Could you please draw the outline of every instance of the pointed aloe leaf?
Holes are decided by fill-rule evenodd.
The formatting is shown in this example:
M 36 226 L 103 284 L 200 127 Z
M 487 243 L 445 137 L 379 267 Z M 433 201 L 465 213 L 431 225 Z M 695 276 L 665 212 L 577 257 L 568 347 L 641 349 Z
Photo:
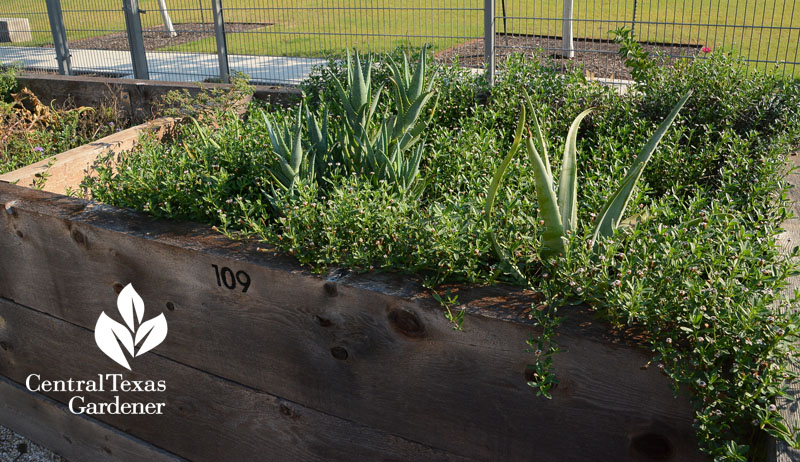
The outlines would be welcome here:
M 388 57 L 389 65 L 392 75 L 389 79 L 393 85 L 394 95 L 397 105 L 399 111 L 405 110 L 404 103 L 405 105 L 402 95 L 402 79 L 401 72 L 394 60 L 390 57 Z
M 558 198 L 558 203 L 561 214 L 561 219 L 565 232 L 573 231 L 577 225 L 577 164 L 576 143 L 579 126 L 581 122 L 593 109 L 588 109 L 579 114 L 573 122 L 567 135 L 561 169 L 561 178 L 559 183 Z
M 407 54 L 403 51 L 403 81 L 407 87 L 411 79 L 410 69 L 409 62 Z
M 616 191 L 608 200 L 601 211 L 591 242 L 593 246 L 598 237 L 608 237 L 612 235 L 620 222 L 632 195 L 633 190 L 650 158 L 661 140 L 692 93 L 691 89 L 676 105 L 667 117 L 661 124 L 645 146 Z
M 490 224 L 491 213 L 499 186 L 510 163 L 519 148 L 524 130 L 525 122 L 525 105 L 521 106 L 521 115 L 517 127 L 514 140 L 508 154 L 506 156 L 498 169 L 495 173 L 491 182 L 485 203 L 484 218 L 486 225 L 490 228 L 489 237 L 496 257 L 500 260 L 502 269 L 511 274 L 521 283 L 525 281 L 525 279 L 521 272 L 512 262 L 511 255 L 501 247 L 497 241 L 494 231 Z
M 321 145 L 323 141 L 323 136 L 322 131 L 318 122 L 315 115 L 313 114 L 307 108 L 305 109 L 306 115 L 306 121 L 308 129 L 310 139 L 312 146 L 317 147 Z
M 508 153 L 495 173 L 490 184 L 485 203 L 484 214 L 484 220 L 488 226 L 490 223 L 491 213 L 499 186 L 512 159 L 519 149 L 524 131 L 526 119 L 526 110 L 525 105 L 521 105 L 520 111 L 521 111 L 513 142 Z M 502 255 L 499 254 L 496 256 L 501 259 Z
M 435 83 L 439 73 L 439 69 L 436 69 L 430 79 L 428 79 L 428 83 L 426 86 L 425 92 L 429 92 L 433 90 L 432 89 Z
M 279 152 L 280 144 L 276 135 L 274 128 L 272 124 L 265 114 L 264 119 L 267 127 L 267 131 L 274 149 L 279 156 L 282 154 Z
M 418 99 L 422 93 L 426 63 L 426 50 L 423 48 L 415 71 L 410 84 L 408 92 L 408 97 L 409 101 Z
M 374 94 L 373 99 L 370 106 L 365 123 L 365 129 L 372 119 L 376 110 L 379 100 L 384 88 L 385 84 L 382 84 Z
M 524 282 L 524 277 L 517 267 L 512 263 L 511 256 L 498 244 L 493 228 L 490 223 L 492 210 L 500 184 L 511 161 L 519 149 L 523 136 L 526 118 L 526 114 L 525 105 L 522 105 L 514 140 L 508 153 L 495 173 L 490 184 L 485 203 L 484 214 L 484 220 L 487 226 L 490 230 L 489 234 L 491 243 L 496 256 L 500 261 L 503 268 L 506 272 L 510 273 L 520 282 Z
M 371 88 L 371 83 L 372 61 L 372 55 L 368 54 L 366 65 L 367 70 L 365 76 L 365 85 L 368 92 Z
M 304 154 L 302 148 L 302 120 L 303 104 L 302 100 L 298 108 L 293 135 L 287 133 L 287 137 L 292 144 L 291 161 L 293 170 L 298 173 L 304 157 Z
M 294 137 L 291 156 L 291 163 L 292 169 L 296 174 L 299 172 L 301 164 L 304 156 L 303 156 L 301 132 L 302 128 L 301 125 L 297 125 L 296 130 Z
M 344 109 L 349 120 L 353 120 L 355 117 L 355 112 L 350 102 L 349 97 L 342 84 L 333 72 L 334 71 L 329 70 L 335 87 L 343 108 Z M 349 56 L 348 61 L 349 63 Z
M 410 128 L 414 127 L 416 124 L 420 123 L 419 117 L 425 105 L 431 97 L 432 93 L 427 93 L 422 95 L 413 102 L 406 112 L 402 114 L 398 114 L 399 123 L 395 125 L 393 137 L 398 138 Z
M 546 143 L 544 134 L 539 122 L 538 118 L 533 110 L 531 110 L 534 129 L 535 142 L 544 162 L 549 176 L 552 178 L 552 173 L 551 166 L 549 160 L 549 156 Z
M 352 55 L 349 48 L 347 50 L 347 81 L 348 85 L 352 84 L 353 80 L 353 74 Z
M 421 143 L 414 152 L 411 158 L 406 161 L 406 167 L 405 171 L 409 186 L 414 182 L 419 172 L 419 165 L 420 165 L 424 147 Z
M 356 52 L 355 56 L 353 73 L 354 79 L 351 83 L 350 94 L 351 99 L 350 100 L 353 107 L 357 113 L 361 111 L 364 106 L 368 103 L 368 89 L 366 80 L 362 69 L 360 57 L 358 52 Z
M 278 161 L 285 179 L 293 183 L 295 177 L 297 173 L 291 166 L 288 161 L 283 158 L 278 158 Z
M 542 236 L 542 242 L 543 248 L 540 252 L 541 258 L 546 259 L 566 253 L 565 240 L 565 232 L 556 196 L 552 188 L 544 163 L 535 148 L 532 140 L 529 136 L 526 141 L 529 157 L 533 161 L 535 187 L 541 218 L 544 222 L 545 230 Z

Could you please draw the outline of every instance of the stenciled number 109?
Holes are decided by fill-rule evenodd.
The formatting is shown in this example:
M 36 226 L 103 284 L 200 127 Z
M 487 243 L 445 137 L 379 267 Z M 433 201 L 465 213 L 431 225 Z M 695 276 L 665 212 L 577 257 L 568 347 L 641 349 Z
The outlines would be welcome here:
M 237 283 L 243 287 L 241 292 L 246 293 L 251 283 L 251 278 L 246 272 L 241 270 L 234 273 L 230 268 L 224 266 L 221 268 L 215 264 L 210 265 L 215 269 L 217 283 L 221 288 L 223 285 L 228 289 L 233 290 L 237 287 Z

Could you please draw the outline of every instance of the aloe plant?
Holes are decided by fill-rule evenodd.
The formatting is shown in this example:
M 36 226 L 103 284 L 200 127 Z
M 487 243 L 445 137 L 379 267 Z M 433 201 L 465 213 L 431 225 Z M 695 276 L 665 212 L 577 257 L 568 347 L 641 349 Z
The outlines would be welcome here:
M 557 193 L 554 186 L 545 137 L 536 115 L 531 111 L 534 133 L 524 138 L 528 157 L 534 168 L 535 190 L 544 227 L 540 257 L 545 260 L 568 253 L 568 237 L 577 227 L 577 154 L 576 141 L 580 123 L 592 110 L 588 109 L 577 116 L 567 134 L 562 162 L 561 175 Z M 599 237 L 610 237 L 619 226 L 636 184 L 659 143 L 692 93 L 690 90 L 674 107 L 644 147 L 618 188 L 608 199 L 599 214 L 591 241 L 592 247 Z M 499 186 L 512 159 L 520 147 L 526 126 L 526 110 L 527 104 L 523 104 L 514 139 L 510 150 L 493 176 L 486 199 L 484 218 L 488 226 Z M 492 231 L 491 238 L 494 249 L 500 259 L 510 265 L 508 256 L 498 244 Z M 511 265 L 511 273 L 520 278 L 520 272 Z
M 394 88 L 393 94 L 398 114 L 391 119 L 392 131 L 392 138 L 398 140 L 401 149 L 409 148 L 419 140 L 422 132 L 432 117 L 438 102 L 438 96 L 428 119 L 424 121 L 421 116 L 426 105 L 433 96 L 433 85 L 436 77 L 431 77 L 425 85 L 425 76 L 427 64 L 426 48 L 421 52 L 414 74 L 411 75 L 407 54 L 403 54 L 402 64 L 398 65 L 389 57 L 389 65 L 392 75 L 390 79 Z
M 372 178 L 375 183 L 381 180 L 385 180 L 399 192 L 407 194 L 414 198 L 418 197 L 421 193 L 422 189 L 417 181 L 424 145 L 420 144 L 413 149 L 404 149 L 397 143 L 393 143 L 389 126 L 389 121 L 384 121 L 373 144 L 365 146 L 367 167 L 373 172 Z
M 302 144 L 302 126 L 303 104 L 298 105 L 298 113 L 294 124 L 288 124 L 284 122 L 279 123 L 272 121 L 263 110 L 261 113 L 266 125 L 273 149 L 278 161 L 278 166 L 269 168 L 269 172 L 284 191 L 292 190 L 297 184 L 306 179 L 314 176 L 314 169 L 315 163 L 313 159 L 309 162 L 304 162 L 307 156 Z
M 372 62 L 371 57 L 366 58 L 366 72 L 362 65 L 359 53 L 356 52 L 354 61 L 348 49 L 347 56 L 347 77 L 346 88 L 334 73 L 330 70 L 333 82 L 339 96 L 340 100 L 348 126 L 353 130 L 353 134 L 357 137 L 361 137 L 366 134 L 373 124 L 373 120 L 378 103 L 383 90 L 383 85 L 376 91 L 372 91 L 372 81 L 371 76 Z
M 339 96 L 344 122 L 342 127 L 334 130 L 335 143 L 328 143 L 326 120 L 320 125 L 313 116 L 309 115 L 309 130 L 312 146 L 318 146 L 317 153 L 327 149 L 326 158 L 333 162 L 341 162 L 348 171 L 371 176 L 374 181 L 384 180 L 395 186 L 399 192 L 419 194 L 421 190 L 417 181 L 424 143 L 420 143 L 424 131 L 430 121 L 423 116 L 435 94 L 433 88 L 434 78 L 426 79 L 427 63 L 426 53 L 424 49 L 412 75 L 406 54 L 400 65 L 391 60 L 388 65 L 391 72 L 390 80 L 397 114 L 391 115 L 387 112 L 376 116 L 376 109 L 383 91 L 383 85 L 373 92 L 371 73 L 371 58 L 368 57 L 364 68 L 358 52 L 353 59 L 348 51 L 347 66 L 347 80 L 344 84 L 334 75 L 333 82 Z M 435 103 L 430 111 L 431 117 L 436 107 Z

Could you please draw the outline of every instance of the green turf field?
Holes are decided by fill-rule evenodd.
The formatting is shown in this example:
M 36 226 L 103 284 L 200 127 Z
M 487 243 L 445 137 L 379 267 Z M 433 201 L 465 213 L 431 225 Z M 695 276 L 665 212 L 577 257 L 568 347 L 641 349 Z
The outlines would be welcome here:
M 274 24 L 244 33 L 228 34 L 229 52 L 237 54 L 300 56 L 320 56 L 349 47 L 373 50 L 387 50 L 402 44 L 419 45 L 430 42 L 438 51 L 471 39 L 483 37 L 483 0 L 223 0 L 226 21 Z M 764 61 L 798 61 L 797 44 L 800 38 L 800 0 L 638 0 L 636 31 L 640 39 L 651 41 L 689 43 L 718 48 L 732 48 L 749 58 Z M 125 30 L 121 8 L 109 4 L 121 4 L 121 0 L 61 0 L 70 40 Z M 507 21 L 497 21 L 497 32 L 557 35 L 561 33 L 562 0 L 505 0 Z M 575 37 L 609 38 L 608 30 L 632 23 L 634 0 L 574 0 Z M 44 0 L 0 0 L 0 17 L 28 16 L 35 31 L 33 41 L 26 44 L 36 46 L 51 42 Z M 211 22 L 210 0 L 166 0 L 174 23 Z M 155 0 L 140 0 L 140 7 L 148 12 L 140 17 L 145 27 L 161 24 Z M 169 48 L 175 51 L 216 51 L 213 37 Z M 497 0 L 497 15 L 502 15 L 502 0 Z

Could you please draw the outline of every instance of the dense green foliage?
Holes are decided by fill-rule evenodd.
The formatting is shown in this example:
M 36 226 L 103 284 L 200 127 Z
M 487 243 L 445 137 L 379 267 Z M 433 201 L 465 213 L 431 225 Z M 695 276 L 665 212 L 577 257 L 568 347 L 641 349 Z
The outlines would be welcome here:
M 62 107 L 54 107 L 45 105 L 32 93 L 26 89 L 19 88 L 14 69 L 0 72 L 0 174 L 5 173 L 106 136 L 125 126 L 128 122 L 121 118 L 113 105 L 91 108 L 86 107 L 76 108 L 69 105 Z
M 430 69 L 437 104 L 426 106 L 422 158 L 414 179 L 422 188 L 398 188 L 395 179 L 329 159 L 323 175 L 310 175 L 288 187 L 279 187 L 274 173 L 281 165 L 268 125 L 287 127 L 282 133 L 308 151 L 321 140 L 309 131 L 311 115 L 332 130 L 353 130 L 334 80 L 347 81 L 343 66 L 319 73 L 305 85 L 307 114 L 297 108 L 252 107 L 242 119 L 220 113 L 214 132 L 192 122 L 183 125 L 170 143 L 147 141 L 129 155 L 105 160 L 84 184 L 94 199 L 167 217 L 204 221 L 233 236 L 264 239 L 319 271 L 336 264 L 366 271 L 377 269 L 418 274 L 430 287 L 445 281 L 478 283 L 519 282 L 492 253 L 492 232 L 525 283 L 547 296 L 547 310 L 535 310 L 544 335 L 531 339 L 533 385 L 545 396 L 557 380 L 549 371 L 556 347 L 549 338 L 558 324 L 556 312 L 568 315 L 570 303 L 587 302 L 608 322 L 638 327 L 655 355 L 651 367 L 662 369 L 678 390 L 690 391 L 697 410 L 696 426 L 703 449 L 719 460 L 745 460 L 756 455 L 767 433 L 797 443 L 797 431 L 782 420 L 773 405 L 786 380 L 795 377 L 787 367 L 800 329 L 800 318 L 780 294 L 797 268 L 792 255 L 782 255 L 776 237 L 787 214 L 785 194 L 786 156 L 800 145 L 800 84 L 746 72 L 739 60 L 713 52 L 708 58 L 678 63 L 674 68 L 644 67 L 635 86 L 622 97 L 614 89 L 585 81 L 581 73 L 560 74 L 521 59 L 511 59 L 490 90 L 481 77 L 459 68 Z M 484 205 L 490 182 L 513 139 L 524 89 L 547 137 L 542 148 L 558 153 L 572 121 L 586 108 L 595 108 L 583 121 L 576 140 L 577 212 L 565 255 L 543 262 L 539 253 L 544 227 L 537 202 L 534 169 L 525 159 L 511 159 L 490 220 L 484 220 Z M 626 213 L 637 218 L 590 249 L 594 220 L 658 125 L 689 89 L 695 91 L 663 138 L 632 195 Z M 373 96 L 390 92 L 392 71 L 378 60 L 370 63 Z M 397 99 L 384 95 L 374 107 L 384 121 L 403 111 Z M 562 165 L 556 155 L 550 168 L 557 179 Z M 331 135 L 325 142 L 335 145 L 338 139 Z

